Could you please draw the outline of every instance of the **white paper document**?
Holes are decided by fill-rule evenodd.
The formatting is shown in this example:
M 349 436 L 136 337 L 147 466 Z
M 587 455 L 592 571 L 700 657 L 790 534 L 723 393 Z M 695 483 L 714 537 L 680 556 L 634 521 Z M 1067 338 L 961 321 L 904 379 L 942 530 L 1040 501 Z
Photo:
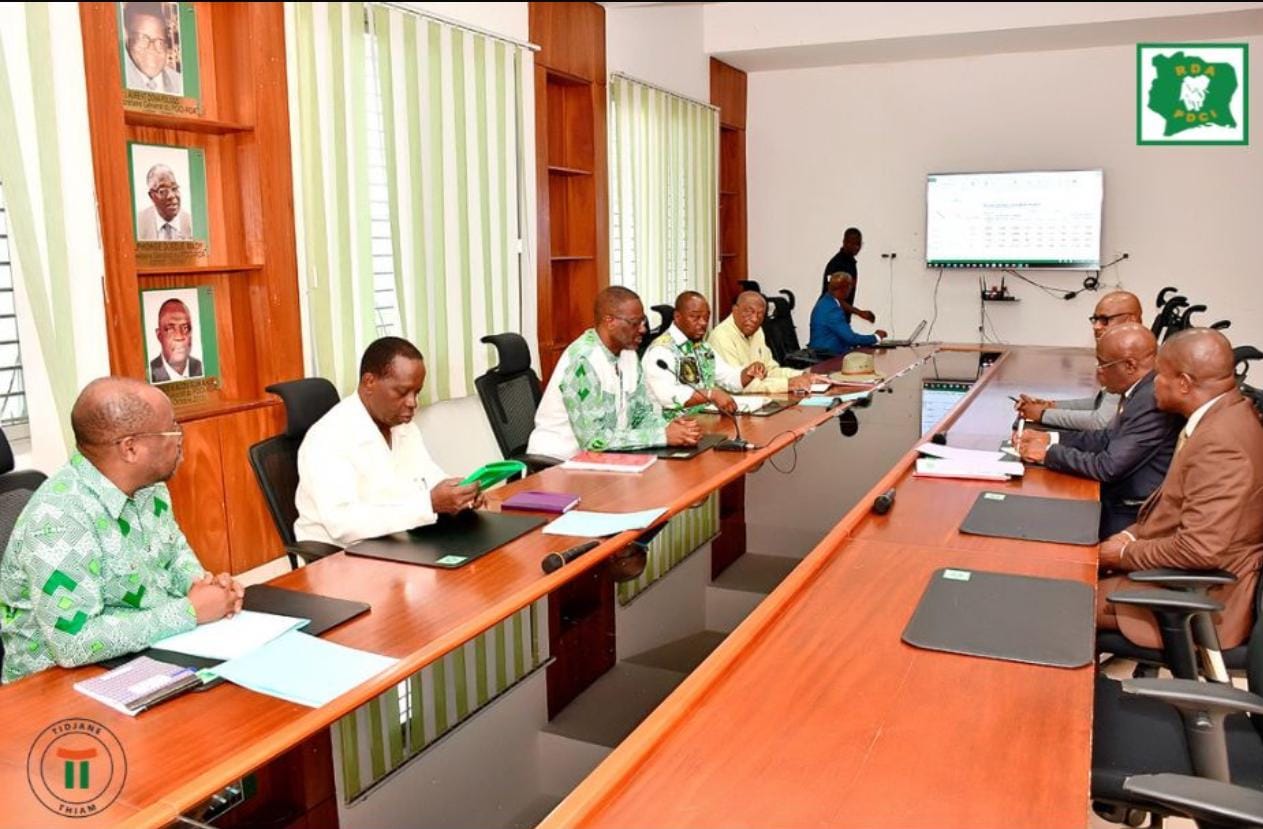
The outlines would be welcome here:
M 192 630 L 163 639 L 153 643 L 154 648 L 211 659 L 227 660 L 241 656 L 290 631 L 307 625 L 310 620 L 266 613 L 242 610 L 231 618 L 201 625 Z
M 399 660 L 365 651 L 347 647 L 296 631 L 291 631 L 249 654 L 212 669 L 215 674 L 243 687 L 264 694 L 311 707 L 321 707 L 395 664 Z
M 1005 459 L 1004 453 L 997 451 L 976 450 L 930 443 L 925 443 L 918 447 L 918 451 L 922 454 L 937 458 L 956 460 L 966 462 L 979 462 L 1000 461 Z
M 921 477 L 937 477 L 997 481 L 1006 481 L 1011 477 L 1021 477 L 1024 473 L 1024 467 L 1021 463 L 1012 461 L 976 461 L 927 457 L 917 459 L 914 475 Z
M 665 508 L 658 508 L 639 512 L 623 513 L 612 513 L 574 510 L 553 521 L 542 530 L 544 534 L 584 537 L 602 537 L 614 535 L 631 529 L 645 529 L 651 525 L 665 512 Z

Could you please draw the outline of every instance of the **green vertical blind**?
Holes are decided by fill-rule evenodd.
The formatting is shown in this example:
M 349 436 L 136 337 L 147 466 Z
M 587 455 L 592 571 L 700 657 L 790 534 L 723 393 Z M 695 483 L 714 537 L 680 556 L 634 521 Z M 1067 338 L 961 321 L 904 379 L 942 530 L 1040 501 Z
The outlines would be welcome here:
M 383 292 L 403 336 L 415 342 L 426 356 L 430 372 L 425 391 L 426 402 L 471 394 L 473 379 L 489 368 L 495 352 L 478 341 L 484 334 L 523 329 L 522 281 L 533 265 L 529 246 L 523 246 L 533 219 L 533 198 L 526 198 L 530 136 L 527 84 L 533 82 L 533 60 L 529 49 L 398 9 L 365 3 L 285 4 L 291 48 L 294 149 L 300 264 L 307 292 L 308 323 L 315 370 L 347 392 L 355 384 L 358 357 L 365 345 L 379 334 Z M 390 233 L 374 232 L 374 216 L 384 212 Z M 382 291 L 382 262 L 394 270 Z M 385 177 L 369 173 L 375 161 L 385 166 Z
M 646 305 L 671 304 L 683 290 L 696 290 L 711 298 L 718 272 L 718 112 L 712 107 L 615 74 L 609 81 L 609 174 L 611 282 L 636 290 Z
M 719 520 L 718 493 L 712 493 L 701 505 L 682 512 L 673 517 L 663 530 L 649 545 L 645 570 L 637 579 L 617 584 L 616 591 L 620 604 L 627 605 L 641 593 L 718 534 Z

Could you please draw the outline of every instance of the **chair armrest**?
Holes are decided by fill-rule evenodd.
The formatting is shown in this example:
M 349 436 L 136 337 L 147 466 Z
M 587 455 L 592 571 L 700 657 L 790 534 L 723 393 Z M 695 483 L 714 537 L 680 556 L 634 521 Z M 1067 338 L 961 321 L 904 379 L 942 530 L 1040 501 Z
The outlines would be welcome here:
M 1138 590 L 1134 591 L 1117 591 L 1106 597 L 1109 603 L 1149 608 L 1156 611 L 1161 610 L 1189 613 L 1202 612 L 1217 612 L 1223 609 L 1222 603 L 1200 594 L 1168 590 Z
M 310 540 L 296 542 L 292 545 L 286 545 L 286 552 L 295 555 L 304 561 L 310 563 L 339 552 L 344 549 L 343 546 Z
M 521 454 L 513 458 L 513 460 L 518 460 L 526 464 L 530 473 L 533 474 L 554 466 L 561 464 L 562 460 L 554 457 L 536 454 Z
M 1257 826 L 1263 823 L 1263 792 L 1237 785 L 1192 776 L 1165 773 L 1163 774 L 1129 776 L 1123 783 L 1123 790 L 1147 801 L 1162 804 L 1174 812 L 1185 815 L 1200 823 L 1203 821 L 1217 825 Z
M 1140 583 L 1167 585 L 1173 587 L 1190 589 L 1230 584 L 1237 581 L 1237 577 L 1227 570 L 1184 570 L 1164 568 L 1131 572 L 1128 576 L 1129 580 Z
M 1123 679 L 1121 685 L 1123 693 L 1140 697 L 1161 700 L 1181 710 L 1228 714 L 1235 713 L 1246 713 L 1263 715 L 1263 697 L 1230 685 L 1193 680 L 1158 678 Z

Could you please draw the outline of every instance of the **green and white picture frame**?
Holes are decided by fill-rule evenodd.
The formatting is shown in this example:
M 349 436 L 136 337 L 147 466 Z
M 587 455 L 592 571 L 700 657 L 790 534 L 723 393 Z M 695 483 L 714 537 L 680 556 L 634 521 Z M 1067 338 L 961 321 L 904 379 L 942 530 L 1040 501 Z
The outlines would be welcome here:
M 200 70 L 198 58 L 196 17 L 193 3 L 167 2 L 117 2 L 118 14 L 119 52 L 124 92 L 124 107 L 168 114 L 196 115 L 200 110 Z
M 146 359 L 146 380 L 155 385 L 193 381 L 212 381 L 219 376 L 220 369 L 214 297 L 214 289 L 209 286 L 141 290 L 142 320 Z

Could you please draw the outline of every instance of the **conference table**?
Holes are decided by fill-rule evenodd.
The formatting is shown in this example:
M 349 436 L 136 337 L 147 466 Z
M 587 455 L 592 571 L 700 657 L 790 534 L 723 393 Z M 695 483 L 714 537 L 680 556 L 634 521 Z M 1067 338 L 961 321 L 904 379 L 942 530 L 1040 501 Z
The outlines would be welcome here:
M 770 597 L 546 820 L 546 826 L 1081 825 L 1087 824 L 1092 668 L 1062 670 L 914 650 L 898 639 L 930 573 L 946 565 L 1095 582 L 1095 548 L 962 537 L 955 528 L 983 487 L 1071 498 L 1096 498 L 1096 484 L 1036 469 L 1007 485 L 912 478 L 915 441 L 871 491 L 898 490 L 895 508 L 885 517 L 871 516 L 865 501 L 841 519 Z M 277 578 L 272 585 L 370 603 L 372 611 L 325 634 L 331 641 L 397 658 L 399 662 L 326 706 L 311 709 L 226 684 L 170 701 L 133 719 L 75 692 L 73 683 L 101 674 L 101 668 L 50 669 L 0 690 L 0 825 L 163 826 L 225 786 L 290 749 L 499 622 L 602 563 L 637 536 L 624 532 L 552 574 L 542 574 L 540 560 L 577 540 L 534 531 L 463 568 L 439 570 L 337 554 Z M 744 436 L 759 448 L 744 453 L 706 452 L 687 462 L 659 462 L 639 476 L 548 470 L 489 493 L 490 508 L 523 488 L 577 493 L 585 509 L 627 511 L 666 506 L 668 519 L 795 445 L 808 446 L 812 434 L 855 404 L 830 410 L 795 406 L 770 418 L 742 418 Z M 127 776 L 118 800 L 98 814 L 73 819 L 57 816 L 38 803 L 28 782 L 26 757 L 41 730 L 62 719 L 93 718 L 117 735 L 126 752 Z M 994 348 L 1004 353 L 939 427 L 953 445 L 993 447 L 1008 431 L 1013 411 L 1005 396 L 1019 390 L 1076 397 L 1094 390 L 1092 354 L 1087 349 Z M 917 381 L 925 366 L 952 353 L 975 355 L 979 348 L 928 346 L 878 351 L 875 362 L 889 385 Z M 706 429 L 727 429 L 722 419 L 708 416 Z

